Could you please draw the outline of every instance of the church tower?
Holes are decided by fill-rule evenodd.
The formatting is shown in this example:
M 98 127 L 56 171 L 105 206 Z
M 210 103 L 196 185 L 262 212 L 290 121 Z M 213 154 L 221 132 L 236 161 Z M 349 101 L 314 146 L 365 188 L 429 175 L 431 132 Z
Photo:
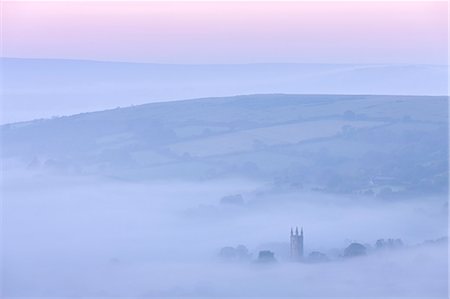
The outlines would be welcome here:
M 293 230 L 291 227 L 290 244 L 290 256 L 292 261 L 301 261 L 303 258 L 303 228 L 301 228 L 301 232 L 299 236 L 298 227 L 296 227 L 295 231 L 295 235 Z

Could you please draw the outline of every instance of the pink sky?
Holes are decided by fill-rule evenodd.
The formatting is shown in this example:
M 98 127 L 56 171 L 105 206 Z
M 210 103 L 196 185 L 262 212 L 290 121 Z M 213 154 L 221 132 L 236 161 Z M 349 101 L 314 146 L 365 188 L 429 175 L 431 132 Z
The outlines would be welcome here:
M 404 63 L 447 64 L 447 2 L 227 2 L 3 2 L 3 56 L 12 57 L 68 58 L 81 59 L 167 63 L 229 63 L 284 62 L 363 63 Z

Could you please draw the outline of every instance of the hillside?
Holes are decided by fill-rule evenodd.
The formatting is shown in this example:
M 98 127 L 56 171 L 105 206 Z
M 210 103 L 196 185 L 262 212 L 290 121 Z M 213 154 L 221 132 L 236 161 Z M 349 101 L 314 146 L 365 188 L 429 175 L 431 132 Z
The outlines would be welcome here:
M 283 190 L 300 189 L 335 193 L 362 194 L 387 198 L 423 194 L 445 193 L 447 189 L 447 147 L 448 103 L 446 97 L 415 96 L 301 95 L 270 94 L 156 103 L 50 119 L 5 125 L 1 127 L 3 138 L 3 161 L 7 169 L 22 168 L 50 171 L 68 174 L 95 174 L 129 180 L 176 179 L 201 180 L 228 177 L 245 177 L 266 181 L 274 188 Z

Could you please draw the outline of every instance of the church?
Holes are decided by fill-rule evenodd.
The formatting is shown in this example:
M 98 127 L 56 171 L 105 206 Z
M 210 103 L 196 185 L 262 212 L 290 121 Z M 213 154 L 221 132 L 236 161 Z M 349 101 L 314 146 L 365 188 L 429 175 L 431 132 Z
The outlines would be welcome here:
M 301 228 L 301 231 L 299 235 L 298 227 L 296 227 L 295 231 L 295 235 L 293 230 L 291 227 L 290 242 L 290 257 L 292 261 L 302 261 L 304 253 L 303 240 L 303 228 Z

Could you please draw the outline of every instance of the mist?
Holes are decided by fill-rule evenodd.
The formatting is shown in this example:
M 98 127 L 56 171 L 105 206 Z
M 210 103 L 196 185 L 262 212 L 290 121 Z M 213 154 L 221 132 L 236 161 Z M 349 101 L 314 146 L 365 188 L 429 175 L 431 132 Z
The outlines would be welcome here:
M 448 298 L 449 159 L 448 34 L 447 3 L 347 2 L 184 3 L 143 1 L 8 1 L 1 5 L 0 116 L 0 299 L 95 298 Z
M 389 202 L 351 196 L 341 196 L 308 192 L 286 192 L 275 195 L 265 182 L 238 178 L 200 182 L 168 180 L 143 183 L 91 176 L 64 176 L 38 172 L 16 170 L 7 173 L 3 180 L 3 284 L 5 297 L 93 296 L 97 297 L 120 296 L 170 296 L 376 296 L 428 296 L 445 297 L 447 293 L 447 245 L 445 241 L 427 242 L 447 236 L 447 209 L 445 197 L 419 198 Z M 305 254 L 318 250 L 328 255 L 332 260 L 322 263 L 292 263 L 289 259 L 289 229 L 294 226 L 302 226 L 305 232 Z M 236 246 L 240 244 L 248 247 L 250 256 L 246 262 L 225 261 L 218 256 L 223 246 Z M 367 256 L 343 258 L 343 249 L 353 242 L 365 243 L 371 251 Z M 374 250 L 375 241 L 382 238 L 401 238 L 404 243 L 402 248 L 390 250 Z M 273 250 L 278 261 L 268 265 L 256 263 L 258 250 Z M 235 204 L 220 200 L 232 194 L 240 194 L 243 201 Z
M 446 97 L 420 96 L 296 95 L 269 94 L 158 103 L 0 126 L 2 138 L 2 297 L 245 297 L 446 297 L 448 292 L 448 101 Z

